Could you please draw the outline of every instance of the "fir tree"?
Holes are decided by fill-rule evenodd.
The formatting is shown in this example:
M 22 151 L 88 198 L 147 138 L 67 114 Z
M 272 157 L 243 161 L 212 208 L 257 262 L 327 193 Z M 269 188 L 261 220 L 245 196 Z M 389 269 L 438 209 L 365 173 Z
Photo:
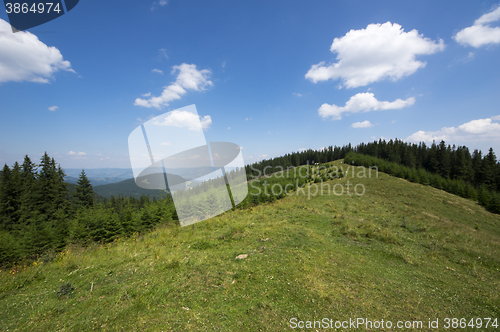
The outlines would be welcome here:
M 20 222 L 22 223 L 29 219 L 33 214 L 36 204 L 36 195 L 37 173 L 37 165 L 31 161 L 28 155 L 26 155 L 23 162 L 22 167 L 22 191 L 20 199 Z
M 75 191 L 74 197 L 78 200 L 79 205 L 84 207 L 88 207 L 93 206 L 94 202 L 94 193 L 93 188 L 83 169 L 79 177 Z
M 55 160 L 49 157 L 46 152 L 41 158 L 40 169 L 37 175 L 36 197 L 35 197 L 39 210 L 49 218 L 55 215 L 57 209 L 66 207 L 67 188 L 64 179 L 65 174 L 64 173 L 60 166 L 56 168 Z
M 12 172 L 9 166 L 5 164 L 1 172 L 0 177 L 0 219 L 1 229 L 7 230 L 11 224 L 12 204 L 12 198 L 11 200 L 12 191 L 11 184 Z

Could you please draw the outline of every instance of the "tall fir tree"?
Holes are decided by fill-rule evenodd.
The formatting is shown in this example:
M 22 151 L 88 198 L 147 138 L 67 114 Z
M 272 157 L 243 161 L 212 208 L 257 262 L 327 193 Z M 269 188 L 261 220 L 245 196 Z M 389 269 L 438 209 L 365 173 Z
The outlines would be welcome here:
M 39 171 L 37 177 L 37 199 L 40 212 L 44 214 L 49 218 L 53 217 L 58 209 L 66 207 L 66 198 L 68 193 L 66 184 L 63 179 L 65 175 L 61 167 L 57 167 L 54 158 L 50 158 L 46 152 L 45 152 L 41 159 Z
M 0 174 L 0 221 L 1 229 L 8 230 L 9 226 L 11 222 L 12 204 L 11 195 L 12 190 L 11 185 L 12 172 L 9 166 L 5 164 Z
M 20 220 L 21 228 L 25 226 L 22 225 L 25 224 L 30 217 L 32 217 L 36 208 L 36 201 L 37 169 L 37 165 L 31 161 L 28 155 L 26 155 L 23 162 L 22 167 L 22 183 L 20 203 Z
M 94 205 L 94 193 L 93 188 L 83 169 L 77 181 L 77 185 L 75 189 L 75 193 L 74 195 L 77 200 L 79 205 L 85 207 L 90 207 Z

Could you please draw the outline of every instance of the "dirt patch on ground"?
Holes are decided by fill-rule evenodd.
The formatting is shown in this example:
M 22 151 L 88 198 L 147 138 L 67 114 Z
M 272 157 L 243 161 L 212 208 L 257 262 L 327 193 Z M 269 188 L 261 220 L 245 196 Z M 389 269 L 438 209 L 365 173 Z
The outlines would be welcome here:
M 423 214 L 430 217 L 434 219 L 440 219 L 440 218 L 436 216 L 426 212 L 423 212 Z

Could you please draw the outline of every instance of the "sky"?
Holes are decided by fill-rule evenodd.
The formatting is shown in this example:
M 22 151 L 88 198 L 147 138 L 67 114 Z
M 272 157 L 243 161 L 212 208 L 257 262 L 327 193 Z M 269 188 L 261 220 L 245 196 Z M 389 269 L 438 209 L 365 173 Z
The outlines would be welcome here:
M 245 164 L 305 149 L 397 138 L 410 142 L 441 140 L 475 149 L 500 151 L 500 2 L 496 1 L 277 1 L 194 1 L 190 0 L 116 1 L 81 0 L 77 6 L 61 17 L 23 32 L 12 33 L 5 10 L 0 13 L 0 164 L 21 162 L 27 153 L 36 162 L 45 151 L 65 168 L 130 168 L 128 137 L 134 129 L 149 119 L 195 104 L 207 142 L 231 142 L 241 145 Z

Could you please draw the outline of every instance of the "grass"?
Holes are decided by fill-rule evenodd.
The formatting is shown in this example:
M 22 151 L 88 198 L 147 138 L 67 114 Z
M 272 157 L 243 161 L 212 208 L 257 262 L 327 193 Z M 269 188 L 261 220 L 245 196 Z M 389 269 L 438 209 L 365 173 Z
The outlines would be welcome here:
M 290 319 L 312 321 L 326 318 L 343 321 L 360 317 L 381 321 L 423 321 L 425 331 L 429 320 L 438 319 L 442 331 L 444 318 L 500 318 L 500 301 L 498 293 L 500 277 L 500 216 L 492 214 L 473 202 L 430 187 L 412 183 L 380 173 L 377 178 L 353 178 L 351 173 L 341 180 L 331 180 L 326 184 L 362 183 L 366 190 L 364 195 L 312 195 L 296 193 L 273 203 L 235 211 L 186 227 L 161 226 L 146 235 L 117 241 L 108 245 L 95 245 L 89 248 L 70 247 L 50 262 L 40 262 L 0 272 L 0 329 L 4 331 L 259 331 L 291 330 Z M 246 259 L 234 259 L 241 254 L 249 254 Z M 333 165 L 346 167 L 338 161 Z

